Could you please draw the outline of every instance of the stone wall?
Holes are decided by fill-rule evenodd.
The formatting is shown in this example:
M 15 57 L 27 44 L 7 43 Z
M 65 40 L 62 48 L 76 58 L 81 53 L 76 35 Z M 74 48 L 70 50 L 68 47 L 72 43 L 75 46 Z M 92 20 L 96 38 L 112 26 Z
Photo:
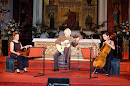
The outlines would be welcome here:
M 99 43 L 93 44 L 95 43 L 79 43 L 78 46 L 79 46 L 79 50 L 78 51 L 77 47 L 71 47 L 71 59 L 78 59 L 78 52 L 79 54 L 79 59 L 84 59 L 84 57 L 82 55 L 81 48 L 88 48 L 93 47 L 93 51 L 95 55 L 97 55 L 99 46 Z M 34 45 L 34 47 L 42 47 L 46 45 L 47 45 L 47 48 L 45 52 L 45 56 L 46 58 L 50 58 L 53 59 L 53 55 L 55 54 L 56 50 L 57 50 L 54 42 L 35 42 Z

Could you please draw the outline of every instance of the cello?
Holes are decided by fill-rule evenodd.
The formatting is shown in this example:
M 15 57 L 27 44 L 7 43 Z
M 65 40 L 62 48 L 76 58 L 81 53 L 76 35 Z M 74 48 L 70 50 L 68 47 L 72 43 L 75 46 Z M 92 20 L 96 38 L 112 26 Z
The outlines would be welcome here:
M 93 63 L 93 66 L 97 68 L 102 69 L 104 66 L 106 62 L 106 58 L 110 51 L 111 51 L 111 47 L 107 44 L 105 43 L 101 48 L 99 53 L 97 57 L 95 59 Z M 110 40 L 111 39 L 117 34 L 114 34 L 110 36 Z
M 106 62 L 106 58 L 110 51 L 111 51 L 111 47 L 109 45 L 105 44 L 101 47 L 101 49 L 98 55 L 94 61 L 93 64 L 93 66 L 98 68 L 101 69 L 103 68 Z

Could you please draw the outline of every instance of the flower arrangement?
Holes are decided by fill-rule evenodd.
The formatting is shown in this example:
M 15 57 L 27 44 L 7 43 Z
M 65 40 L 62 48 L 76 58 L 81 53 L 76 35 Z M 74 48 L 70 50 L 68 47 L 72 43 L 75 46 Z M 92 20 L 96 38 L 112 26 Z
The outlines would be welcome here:
M 119 29 L 117 31 L 117 36 L 122 37 L 120 38 L 124 38 L 128 40 L 129 38 L 130 30 L 128 21 L 124 22 L 126 23 L 121 23 Z
M 13 35 L 13 32 L 19 32 L 21 30 L 20 25 L 20 24 L 15 22 L 14 20 L 10 20 L 10 21 L 6 23 L 6 27 L 7 26 L 5 30 L 3 31 L 5 32 L 4 36 L 8 37 Z
M 128 21 L 124 22 L 126 23 L 122 23 L 121 22 L 120 27 L 117 32 L 117 36 L 121 37 L 123 40 L 123 53 L 124 53 L 129 50 L 129 44 L 130 32 L 130 28 L 129 27 L 130 23 L 129 25 Z

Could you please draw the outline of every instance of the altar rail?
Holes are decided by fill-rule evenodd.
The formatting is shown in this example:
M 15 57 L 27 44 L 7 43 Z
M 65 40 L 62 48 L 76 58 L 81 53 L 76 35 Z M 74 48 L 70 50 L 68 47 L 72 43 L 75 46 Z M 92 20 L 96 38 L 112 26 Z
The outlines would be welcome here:
M 98 39 L 83 39 L 81 40 L 80 40 L 78 44 L 79 48 L 79 49 L 78 51 L 77 47 L 71 47 L 71 59 L 78 59 L 78 52 L 79 54 L 79 59 L 84 59 L 82 55 L 81 48 L 86 48 L 93 47 L 93 51 L 95 55 L 97 55 L 99 47 L 99 44 L 102 42 Z M 47 48 L 45 54 L 45 58 L 49 58 L 53 59 L 53 55 L 54 55 L 57 49 L 55 45 L 55 43 L 56 39 L 48 38 L 35 38 L 33 39 L 34 45 L 34 47 L 42 47 L 46 45 L 47 45 Z

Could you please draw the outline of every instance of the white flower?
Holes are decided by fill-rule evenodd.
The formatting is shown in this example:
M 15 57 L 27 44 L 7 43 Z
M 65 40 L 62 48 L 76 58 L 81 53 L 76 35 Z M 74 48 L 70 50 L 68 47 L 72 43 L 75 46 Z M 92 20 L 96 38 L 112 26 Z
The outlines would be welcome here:
M 17 26 L 17 23 L 15 23 L 15 26 Z
M 15 31 L 16 34 L 18 31 Z
M 9 26 L 11 23 L 8 23 Z
M 129 32 L 126 32 L 126 35 L 129 35 Z
M 10 26 L 11 27 L 13 27 L 12 23 Z
M 122 25 L 125 25 L 125 23 L 122 23 Z
M 128 21 L 125 22 L 128 23 Z
M 117 34 L 119 34 L 119 31 L 117 31 Z
M 11 31 L 9 31 L 8 34 L 11 34 Z
M 129 24 L 126 25 L 129 26 Z
M 11 31 L 14 31 L 14 29 L 11 29 Z
M 126 32 L 125 28 L 123 31 L 124 32 Z
M 6 31 L 8 28 L 9 27 L 6 27 Z

